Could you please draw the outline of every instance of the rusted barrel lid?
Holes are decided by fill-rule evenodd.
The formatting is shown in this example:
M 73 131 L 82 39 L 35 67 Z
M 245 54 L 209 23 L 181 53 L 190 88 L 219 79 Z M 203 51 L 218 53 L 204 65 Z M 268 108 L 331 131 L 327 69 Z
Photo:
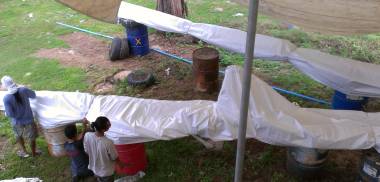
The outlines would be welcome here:
M 203 47 L 205 48 L 200 48 L 195 50 L 193 53 L 193 60 L 206 61 L 214 60 L 218 60 L 219 58 L 219 52 L 215 49 L 208 47 Z

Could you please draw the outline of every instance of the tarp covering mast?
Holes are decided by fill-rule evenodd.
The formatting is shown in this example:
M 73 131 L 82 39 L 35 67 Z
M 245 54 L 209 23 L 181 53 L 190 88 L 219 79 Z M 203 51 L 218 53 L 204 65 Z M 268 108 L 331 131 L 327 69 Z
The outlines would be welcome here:
M 105 22 L 112 23 L 116 23 L 117 21 L 117 14 L 120 6 L 121 0 L 57 0 L 57 2 L 59 2 L 77 11 L 94 18 Z
M 260 5 L 260 12 L 267 15 L 286 22 L 296 25 L 308 31 L 330 34 L 341 35 L 364 34 L 375 33 L 380 32 L 380 1 L 376 0 L 298 0 L 261 0 Z M 116 23 L 117 19 L 117 15 L 121 1 L 122 0 L 56 0 L 59 2 L 73 9 L 96 19 L 110 23 Z M 233 0 L 242 4 L 248 5 L 249 0 Z
M 305 30 L 327 34 L 342 35 L 365 34 L 380 32 L 380 0 L 300 0 L 260 0 L 260 12 L 267 15 L 275 18 L 298 26 Z M 248 5 L 249 0 L 233 0 L 242 4 Z

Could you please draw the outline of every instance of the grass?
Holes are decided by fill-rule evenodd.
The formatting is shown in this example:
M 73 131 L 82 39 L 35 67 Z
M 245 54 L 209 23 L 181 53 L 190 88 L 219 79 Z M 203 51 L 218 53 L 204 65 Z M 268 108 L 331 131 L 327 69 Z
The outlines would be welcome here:
M 81 83 L 85 80 L 85 74 L 80 70 L 76 68 L 64 68 L 59 65 L 57 61 L 49 61 L 35 58 L 30 55 L 41 48 L 49 48 L 65 46 L 63 42 L 57 39 L 57 36 L 63 33 L 61 29 L 57 28 L 54 23 L 54 19 L 48 16 L 49 12 L 62 8 L 56 4 L 46 3 L 42 3 L 45 1 L 26 1 L 22 3 L 13 1 L 3 1 L 2 4 L 6 9 L 0 12 L 1 19 L 0 23 L 4 28 L 0 28 L 0 37 L 3 42 L 0 46 L 0 53 L 3 64 L 0 67 L 0 73 L 10 75 L 18 82 L 29 86 L 34 89 L 40 90 L 44 89 L 57 90 L 85 90 L 87 86 Z M 28 13 L 33 13 L 33 18 L 29 18 Z M 52 23 L 45 22 L 49 19 Z
M 15 142 L 11 129 L 10 122 L 2 114 L 0 117 L 0 136 L 5 136 L 10 138 L 9 146 L 3 149 L 6 151 L 0 151 L 4 154 L 4 158 L 0 158 L 0 164 L 7 170 L 1 171 L 0 175 L 0 179 L 9 179 L 19 177 L 33 177 L 37 176 L 41 179 L 48 179 L 54 176 L 57 181 L 64 181 L 68 178 L 62 174 L 68 173 L 67 168 L 69 164 L 67 159 L 63 158 L 55 158 L 53 159 L 44 157 L 32 158 L 20 159 L 16 154 L 16 150 L 13 146 Z M 43 151 L 43 153 L 47 154 L 47 144 L 42 138 L 38 138 L 37 144 Z
M 57 38 L 60 35 L 71 32 L 58 26 L 54 22 L 59 21 L 78 22 L 82 19 L 89 20 L 83 24 L 91 25 L 95 30 L 104 30 L 111 29 L 110 26 L 99 26 L 100 23 L 78 14 L 52 1 L 37 0 L 29 1 L 20 1 L 0 0 L 0 58 L 2 63 L 0 66 L 0 73 L 10 75 L 20 84 L 26 85 L 36 90 L 47 90 L 86 91 L 89 86 L 85 83 L 86 75 L 84 71 L 77 68 L 71 68 L 63 67 L 55 60 L 38 59 L 30 55 L 38 50 L 43 48 L 66 47 L 65 43 Z M 10 139 L 10 147 L 6 148 L 5 158 L 0 160 L 6 169 L 0 172 L 0 179 L 8 179 L 16 177 L 30 177 L 37 176 L 46 181 L 67 181 L 70 179 L 69 162 L 67 158 L 53 158 L 47 156 L 47 143 L 41 138 L 38 139 L 38 146 L 44 150 L 44 156 L 34 159 L 30 158 L 21 160 L 15 154 L 13 134 L 10 125 L 10 121 L 6 118 L 2 116 L 0 119 L 0 134 Z
M 37 50 L 45 48 L 68 47 L 58 37 L 73 31 L 56 25 L 56 21 L 62 22 L 110 35 L 122 34 L 123 28 L 119 26 L 103 23 L 82 15 L 63 6 L 53 1 L 45 0 L 25 0 L 21 1 L 5 0 L 0 0 L 0 71 L 2 75 L 9 74 L 19 83 L 27 85 L 36 90 L 43 90 L 86 91 L 92 86 L 87 84 L 86 80 L 88 76 L 85 71 L 77 68 L 62 67 L 56 60 L 39 59 L 32 56 Z M 149 163 L 147 175 L 142 181 L 232 181 L 236 142 L 226 142 L 222 151 L 209 151 L 191 138 L 178 139 L 180 140 L 151 142 L 146 144 Z M 312 33 L 305 33 L 298 29 L 288 30 L 279 22 L 260 15 L 257 32 L 289 40 L 300 47 L 320 49 L 325 52 L 376 64 L 380 63 L 380 34 L 348 37 L 340 36 L 329 36 Z M 15 140 L 11 140 L 11 146 L 6 150 L 5 159 L 0 160 L 6 169 L 0 172 L 0 179 L 8 179 L 20 176 L 27 177 L 37 176 L 46 181 L 70 181 L 69 162 L 67 158 L 52 158 L 47 155 L 47 144 L 41 137 L 38 141 L 38 146 L 44 150 L 45 154 L 40 158 L 22 160 L 16 157 L 13 145 Z M 271 84 L 319 98 L 327 99 L 331 97 L 332 90 L 310 79 L 286 63 L 259 60 L 255 60 L 254 65 L 255 72 Z M 195 22 L 201 22 L 222 25 L 245 30 L 246 26 L 247 11 L 245 7 L 222 0 L 193 0 L 188 2 L 189 12 L 189 19 Z M 247 149 L 245 171 L 245 178 L 252 180 L 265 176 L 264 181 L 289 181 L 294 180 L 286 174 L 284 170 L 277 171 L 284 162 L 284 149 L 260 146 L 254 149 Z M 233 64 L 241 65 L 244 59 L 242 55 L 232 53 L 218 49 L 221 53 L 221 64 L 225 66 Z M 1 115 L 0 120 L 0 134 L 12 139 L 13 135 L 8 119 Z M 130 2 L 154 8 L 156 2 L 152 0 L 128 0 Z M 126 86 L 120 88 L 119 93 L 130 93 L 130 95 L 137 95 L 139 90 Z M 297 102 L 303 106 L 322 107 L 293 97 L 287 97 L 292 101 Z M 183 71 L 175 75 L 179 79 L 187 75 Z M 244 17 L 234 17 L 235 13 L 243 13 Z M 162 69 L 166 68 L 171 63 L 163 63 Z M 224 10 L 219 12 L 216 8 Z M 259 147 L 262 151 L 256 151 Z
M 149 175 L 142 181 L 211 181 L 215 178 L 232 179 L 232 172 L 230 169 L 230 164 L 226 163 L 226 160 L 231 161 L 233 160 L 233 146 L 221 152 L 216 152 L 205 150 L 203 146 L 202 146 L 192 138 L 186 138 L 179 140 L 154 142 L 149 143 L 147 152 L 149 156 L 149 161 L 148 172 L 156 175 Z

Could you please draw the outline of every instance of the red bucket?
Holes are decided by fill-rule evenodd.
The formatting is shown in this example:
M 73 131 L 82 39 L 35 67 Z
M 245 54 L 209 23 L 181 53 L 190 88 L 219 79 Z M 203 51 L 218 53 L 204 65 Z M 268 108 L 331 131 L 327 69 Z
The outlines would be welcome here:
M 117 165 L 115 167 L 117 173 L 120 174 L 133 175 L 140 171 L 142 171 L 146 169 L 147 163 L 147 159 L 145 151 L 145 148 L 143 143 L 139 143 L 141 144 L 131 144 L 119 145 L 115 145 L 115 147 L 118 153 L 120 161 L 121 161 L 127 165 L 123 168 Z

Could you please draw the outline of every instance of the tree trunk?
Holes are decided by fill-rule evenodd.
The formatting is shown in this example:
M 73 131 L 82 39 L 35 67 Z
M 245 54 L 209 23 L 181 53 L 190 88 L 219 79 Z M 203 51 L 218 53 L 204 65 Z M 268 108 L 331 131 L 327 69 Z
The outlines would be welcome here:
M 156 9 L 156 10 L 173 15 L 178 17 L 185 18 L 188 14 L 187 6 L 186 5 L 185 0 L 157 0 Z

